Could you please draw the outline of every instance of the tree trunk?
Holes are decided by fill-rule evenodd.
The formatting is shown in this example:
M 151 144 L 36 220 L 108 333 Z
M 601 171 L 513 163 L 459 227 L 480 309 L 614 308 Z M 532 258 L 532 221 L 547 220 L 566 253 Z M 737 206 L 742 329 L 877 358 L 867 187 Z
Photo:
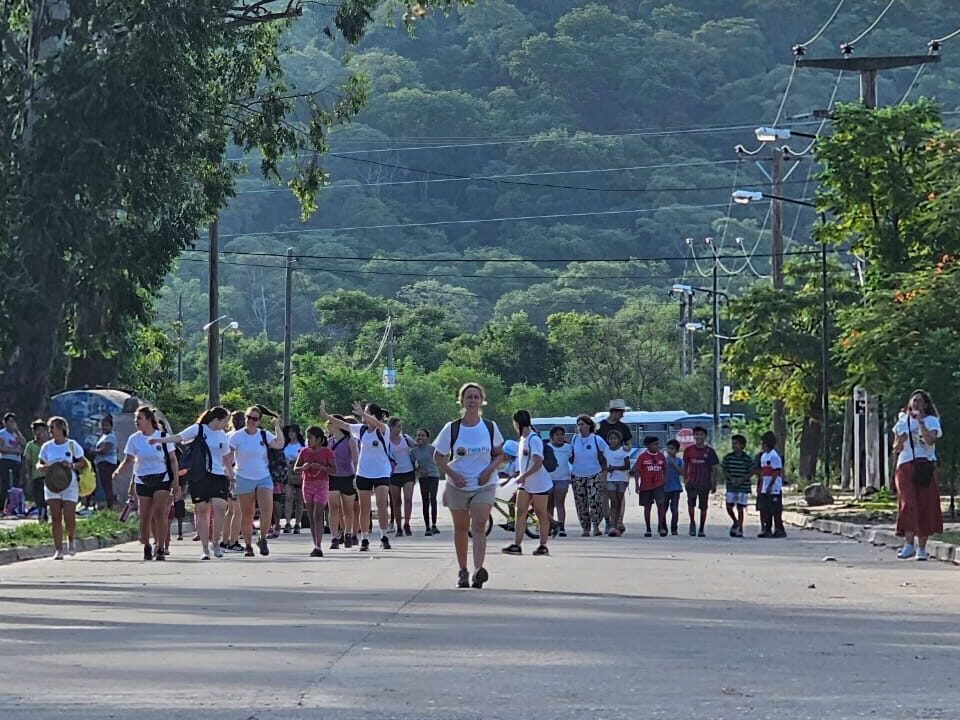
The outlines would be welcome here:
M 63 302 L 48 297 L 48 304 L 31 315 L 21 315 L 13 325 L 13 335 L 6 346 L 9 350 L 3 357 L 0 375 L 0 395 L 8 405 L 21 419 L 21 427 L 28 427 L 29 421 L 46 413 L 53 382 L 52 377 L 55 360 L 62 352 L 61 340 L 59 336 L 60 319 L 63 315 Z
M 772 429 L 778 440 L 779 446 L 784 453 L 788 445 L 787 436 L 786 411 L 782 400 L 776 399 L 773 404 L 772 423 Z
M 800 476 L 808 482 L 815 480 L 818 461 L 820 455 L 822 430 L 820 421 L 818 417 L 813 416 L 813 411 L 808 410 L 803 422 L 800 440 L 800 447 L 799 468 Z
M 75 343 L 82 354 L 70 358 L 66 380 L 66 387 L 73 388 L 88 386 L 109 385 L 115 383 L 119 370 L 118 356 L 106 357 L 101 348 L 109 347 L 110 343 L 107 327 L 112 311 L 112 305 L 102 291 L 89 290 L 84 292 L 83 302 L 76 303 L 74 307 L 74 327 Z

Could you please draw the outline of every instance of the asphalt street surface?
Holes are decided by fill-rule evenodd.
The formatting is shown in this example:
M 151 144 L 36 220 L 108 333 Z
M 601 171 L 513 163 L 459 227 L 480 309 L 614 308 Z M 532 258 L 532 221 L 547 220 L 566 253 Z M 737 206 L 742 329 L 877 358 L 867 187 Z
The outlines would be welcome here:
M 167 563 L 145 562 L 136 543 L 79 555 L 62 562 L 41 560 L 0 567 L 0 719 L 9 720 L 130 718 L 228 720 L 299 718 L 462 720 L 470 718 L 635 719 L 960 718 L 958 675 L 960 569 L 938 562 L 897 561 L 893 552 L 805 530 L 782 540 L 730 539 L 723 511 L 713 510 L 707 537 L 642 538 L 633 506 L 622 538 L 569 538 L 552 540 L 550 557 L 532 557 L 535 543 L 526 539 L 522 558 L 499 554 L 509 536 L 496 527 L 490 537 L 490 584 L 482 590 L 457 590 L 450 526 L 434 537 L 395 538 L 393 551 L 327 551 L 324 559 L 309 559 L 310 535 L 286 535 L 271 543 L 270 558 L 233 556 L 200 563 L 198 542 L 174 542 Z

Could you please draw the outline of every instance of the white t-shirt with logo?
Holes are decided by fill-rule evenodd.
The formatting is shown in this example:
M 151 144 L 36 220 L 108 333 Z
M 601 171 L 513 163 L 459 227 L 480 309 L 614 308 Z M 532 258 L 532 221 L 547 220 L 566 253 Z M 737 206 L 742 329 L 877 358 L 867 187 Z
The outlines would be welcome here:
M 142 477 L 153 475 L 167 474 L 167 469 L 165 456 L 169 451 L 168 446 L 160 445 L 150 445 L 148 441 L 152 438 L 161 438 L 161 433 L 158 429 L 149 435 L 145 435 L 139 431 L 131 435 L 128 439 L 125 447 L 124 454 L 135 459 L 133 472 L 137 484 L 142 484 Z
M 392 474 L 393 470 L 388 450 L 384 443 L 390 441 L 375 429 L 370 429 L 364 424 L 350 424 L 351 435 L 358 440 L 359 452 L 357 475 L 364 478 L 371 479 L 389 478 Z
M 229 441 L 226 433 L 222 430 L 212 430 L 208 425 L 204 425 L 204 439 L 211 454 L 211 473 L 215 475 L 225 475 L 223 458 L 230 453 Z M 179 434 L 184 443 L 193 441 L 198 436 L 198 424 L 194 423 Z
M 66 442 L 59 444 L 52 439 L 45 442 L 41 447 L 38 459 L 46 465 L 51 465 L 65 460 L 73 463 L 78 461 L 80 457 L 83 457 L 83 448 L 74 440 L 68 438 Z M 72 482 L 78 482 L 78 477 L 75 469 L 71 469 L 72 475 Z M 63 493 L 68 492 L 65 489 Z
M 542 460 L 544 451 L 542 439 L 535 433 L 532 432 L 519 440 L 518 461 L 520 473 L 527 472 L 531 465 L 534 456 L 539 456 Z M 549 472 L 541 465 L 537 471 L 526 478 L 523 485 L 524 489 L 531 494 L 547 492 L 553 488 L 553 482 Z
M 571 442 L 572 464 L 572 475 L 580 477 L 590 477 L 599 474 L 602 469 L 598 457 L 598 446 L 601 454 L 609 447 L 603 439 L 593 433 L 584 438 L 578 433 Z
M 628 470 L 616 469 L 612 468 L 624 465 L 629 458 L 629 451 L 621 447 L 614 450 L 608 446 L 603 452 L 606 459 L 608 469 L 607 482 L 628 482 Z
M 398 474 L 413 472 L 414 468 L 413 460 L 411 456 L 411 447 L 413 444 L 406 435 L 403 434 L 399 437 L 398 442 L 394 443 L 392 437 L 386 437 L 390 447 L 391 456 L 396 464 L 393 469 L 393 473 Z
M 480 488 L 479 475 L 490 465 L 492 456 L 491 437 L 486 425 L 482 420 L 472 427 L 461 422 L 458 434 L 452 450 L 453 459 L 447 463 L 466 479 L 465 490 L 476 490 Z M 448 422 L 436 437 L 433 446 L 440 454 L 446 456 L 451 453 L 451 436 L 452 422 Z M 501 447 L 505 441 L 496 423 L 492 423 L 493 427 L 493 447 Z M 495 475 L 489 482 L 496 482 Z
M 557 467 L 554 471 L 550 473 L 553 483 L 561 482 L 568 482 L 571 477 L 570 459 L 572 451 L 572 446 L 566 442 L 559 447 L 550 442 L 550 446 L 557 460 Z
M 910 462 L 914 459 L 914 449 L 917 458 L 925 458 L 932 462 L 936 462 L 935 446 L 927 445 L 922 438 L 917 420 L 909 415 L 899 419 L 892 431 L 898 436 L 910 434 L 913 440 L 914 448 L 911 447 L 909 438 L 905 440 L 897 460 L 897 466 Z M 942 428 L 938 417 L 929 415 L 924 418 L 924 423 L 928 432 L 932 433 L 938 438 L 942 437 Z
M 234 453 L 236 475 L 249 480 L 261 480 L 270 476 L 268 457 L 268 445 L 277 438 L 272 432 L 256 430 L 252 435 L 245 430 L 237 430 L 229 439 L 229 447 Z M 263 432 L 266 437 L 266 444 L 264 443 Z

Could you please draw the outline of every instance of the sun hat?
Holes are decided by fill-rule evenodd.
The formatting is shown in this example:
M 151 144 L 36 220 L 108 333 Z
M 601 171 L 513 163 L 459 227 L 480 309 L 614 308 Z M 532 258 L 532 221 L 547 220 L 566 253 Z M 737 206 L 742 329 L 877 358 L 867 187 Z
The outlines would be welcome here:
M 624 399 L 612 399 L 609 404 L 608 410 L 621 410 L 625 411 L 627 406 Z

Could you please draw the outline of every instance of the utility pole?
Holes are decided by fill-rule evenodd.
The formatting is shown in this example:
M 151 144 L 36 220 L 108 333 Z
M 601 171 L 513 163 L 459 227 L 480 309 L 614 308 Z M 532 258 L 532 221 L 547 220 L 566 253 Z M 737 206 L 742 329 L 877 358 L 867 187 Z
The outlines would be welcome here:
M 292 352 L 292 286 L 294 262 L 294 248 L 289 247 L 286 254 L 285 293 L 284 320 L 284 345 L 283 368 L 283 416 L 284 422 L 289 422 L 290 416 L 291 382 Z
M 394 325 L 392 320 L 392 316 L 388 316 L 388 323 L 387 354 L 387 368 L 390 375 L 391 379 L 395 377 L 394 359 L 394 346 L 395 342 Z
M 771 204 L 772 238 L 772 278 L 773 286 L 776 291 L 782 291 L 784 286 L 783 266 L 784 262 L 783 213 L 782 200 L 772 198 Z M 773 195 L 779 198 L 783 196 L 784 166 L 784 149 L 778 147 L 773 149 L 771 162 Z M 787 432 L 785 403 L 782 399 L 776 398 L 773 403 L 772 419 L 773 431 L 782 447 L 786 447 L 786 436 Z
M 715 445 L 719 444 L 720 417 L 720 343 L 718 269 L 719 264 L 716 255 L 716 249 L 712 248 L 714 252 L 714 259 L 712 271 L 712 317 L 713 339 L 713 431 L 712 440 Z
M 182 292 L 178 297 L 177 337 L 177 348 L 178 352 L 177 365 L 177 381 L 178 385 L 182 384 L 183 356 L 183 329 Z
M 208 408 L 220 405 L 219 380 L 219 268 L 219 219 L 217 215 L 210 225 L 208 234 L 209 238 L 208 264 L 209 274 L 208 296 L 209 304 L 208 345 Z
M 875 57 L 852 57 L 853 46 L 845 45 L 840 48 L 844 55 L 839 58 L 829 58 L 807 59 L 800 57 L 796 60 L 797 67 L 807 67 L 860 72 L 860 99 L 865 107 L 872 109 L 877 107 L 877 78 L 880 71 L 940 62 L 939 46 L 931 45 L 931 54 L 924 55 Z

